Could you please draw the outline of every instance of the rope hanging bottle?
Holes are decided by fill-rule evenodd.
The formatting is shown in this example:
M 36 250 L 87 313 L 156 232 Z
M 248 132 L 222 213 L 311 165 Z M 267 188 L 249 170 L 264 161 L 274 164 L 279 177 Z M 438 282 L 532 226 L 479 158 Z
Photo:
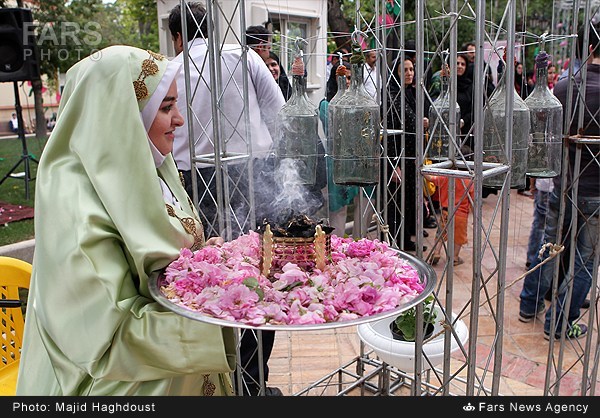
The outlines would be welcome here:
M 348 185 L 367 186 L 377 184 L 379 180 L 380 166 L 380 109 L 376 101 L 366 92 L 363 82 L 363 68 L 365 61 L 363 53 L 355 32 L 352 37 L 352 54 L 350 59 L 351 69 L 351 83 L 349 89 L 337 100 L 329 105 L 331 118 L 329 134 L 333 142 L 332 152 L 333 162 L 333 182 L 340 185 Z
M 563 109 L 559 100 L 553 95 L 548 86 L 548 73 L 549 55 L 542 49 L 535 58 L 536 70 L 536 83 L 533 91 L 525 100 L 530 112 L 531 123 L 530 140 L 528 149 L 527 174 L 532 177 L 554 177 L 560 174 L 561 162 Z
M 490 98 L 484 112 L 483 152 L 485 162 L 500 163 L 511 166 L 511 178 L 510 187 L 519 189 L 526 187 L 527 149 L 528 145 L 530 128 L 530 120 L 529 109 L 514 87 L 506 86 L 506 73 L 501 78 L 498 86 Z M 509 87 L 515 90 L 513 95 L 512 108 L 512 136 L 508 138 L 506 122 L 507 120 L 506 107 Z M 484 178 L 483 185 L 487 187 L 500 188 L 504 185 L 504 177 L 500 175 Z M 512 151 L 512 157 L 509 161 L 507 141 L 511 141 Z M 503 61 L 506 62 L 506 50 Z M 509 67 L 514 70 L 514 66 Z
M 290 168 L 282 171 L 293 173 L 286 181 L 308 185 L 314 185 L 316 181 L 317 155 L 318 154 L 317 141 L 320 141 L 318 130 L 319 119 L 316 106 L 310 101 L 306 93 L 306 77 L 302 51 L 299 45 L 303 40 L 299 38 L 296 42 L 296 52 L 291 71 L 293 91 L 290 98 L 279 112 L 277 118 L 276 153 L 280 167 L 284 166 Z

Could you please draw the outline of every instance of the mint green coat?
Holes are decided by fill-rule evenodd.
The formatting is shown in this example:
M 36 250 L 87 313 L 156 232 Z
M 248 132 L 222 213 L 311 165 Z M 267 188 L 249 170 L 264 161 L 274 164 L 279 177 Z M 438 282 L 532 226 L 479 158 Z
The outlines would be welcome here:
M 35 200 L 35 250 L 22 353 L 16 395 L 207 395 L 232 394 L 230 374 L 235 368 L 236 334 L 233 330 L 185 318 L 162 307 L 150 295 L 148 285 L 158 271 L 177 258 L 181 248 L 193 246 L 194 237 L 186 232 L 178 219 L 168 215 L 158 178 L 162 178 L 183 208 L 176 210 L 178 217 L 197 217 L 181 184 L 173 159 L 169 153 L 159 169 L 155 166 L 140 113 L 149 100 L 137 100 L 132 82 L 141 78 L 152 96 L 167 68 L 167 59 L 153 61 L 159 66 L 158 74 L 141 77 L 141 62 L 149 57 L 149 52 L 131 47 L 115 46 L 101 50 L 95 58 L 85 58 L 69 70 L 56 125 L 41 157 L 37 173 Z

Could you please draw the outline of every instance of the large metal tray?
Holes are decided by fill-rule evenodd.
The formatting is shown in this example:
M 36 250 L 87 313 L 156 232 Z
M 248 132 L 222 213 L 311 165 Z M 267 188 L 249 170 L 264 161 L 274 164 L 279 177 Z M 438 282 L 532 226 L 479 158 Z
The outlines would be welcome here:
M 406 260 L 418 271 L 421 281 L 424 285 L 424 289 L 422 293 L 408 303 L 398 305 L 396 309 L 391 310 L 374 315 L 362 317 L 354 320 L 331 322 L 319 324 L 289 325 L 285 324 L 279 325 L 268 324 L 260 326 L 256 326 L 212 317 L 186 308 L 170 301 L 160 290 L 165 278 L 163 274 L 159 274 L 156 280 L 150 280 L 149 285 L 149 289 L 151 294 L 156 301 L 173 312 L 190 319 L 196 320 L 216 325 L 237 328 L 246 328 L 251 329 L 291 331 L 312 330 L 320 330 L 338 328 L 357 325 L 374 321 L 396 315 L 416 305 L 421 302 L 432 293 L 438 277 L 432 267 L 422 260 L 408 253 L 396 250 L 399 257 Z

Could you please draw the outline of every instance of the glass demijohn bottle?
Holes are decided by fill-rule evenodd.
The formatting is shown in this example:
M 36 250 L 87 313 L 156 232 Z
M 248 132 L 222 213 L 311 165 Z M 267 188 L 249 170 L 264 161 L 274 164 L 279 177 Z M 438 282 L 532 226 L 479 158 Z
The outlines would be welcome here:
M 426 154 L 426 158 L 439 161 L 449 159 L 449 147 L 452 143 L 456 144 L 460 134 L 460 107 L 456 101 L 450 104 L 449 73 L 448 68 L 443 68 L 440 73 L 441 83 L 441 91 L 439 95 L 430 106 L 429 115 L 429 124 L 430 128 L 429 143 Z M 451 113 L 455 113 L 454 128 L 450 124 L 450 117 Z
M 308 98 L 306 91 L 306 83 L 305 68 L 302 56 L 302 50 L 295 56 L 291 71 L 292 77 L 292 95 L 277 114 L 277 129 L 275 145 L 275 150 L 280 169 L 290 182 L 308 185 L 314 185 L 316 180 L 317 156 L 318 150 L 317 145 L 320 140 L 318 132 L 319 117 L 316 107 Z
M 508 92 L 506 84 L 506 73 L 500 80 L 499 84 L 489 100 L 484 112 L 483 150 L 484 154 L 483 158 L 484 162 L 500 163 L 506 165 L 511 164 L 511 188 L 524 188 L 526 183 L 527 149 L 529 137 L 530 125 L 529 109 L 523 100 L 515 90 L 513 95 L 512 124 L 512 159 L 508 162 L 507 149 L 507 142 L 511 138 L 507 138 L 506 127 L 506 104 Z M 500 188 L 504 185 L 504 175 L 497 175 L 483 178 L 483 185 L 487 187 Z
M 328 115 L 327 119 L 328 123 L 327 132 L 328 147 L 327 148 L 329 153 L 333 154 L 332 146 L 333 142 L 332 135 L 329 135 L 333 132 L 332 125 L 331 127 L 333 118 L 331 105 L 336 103 L 339 99 L 339 98 L 343 96 L 347 90 L 347 76 L 349 75 L 349 71 L 346 67 L 342 62 L 342 59 L 340 59 L 340 63 L 336 69 L 337 91 L 336 93 L 329 103 L 328 110 Z
M 333 180 L 335 184 L 365 186 L 377 184 L 379 180 L 380 166 L 380 108 L 376 101 L 366 92 L 363 82 L 363 68 L 365 59 L 360 46 L 357 42 L 353 42 L 353 52 L 350 59 L 351 69 L 351 83 L 349 89 L 338 100 L 330 102 L 330 130 L 329 135 L 333 141 L 332 153 L 333 161 Z
M 531 122 L 530 140 L 528 149 L 527 174 L 532 177 L 554 177 L 560 174 L 561 163 L 563 108 L 560 102 L 549 89 L 547 80 L 548 76 L 547 72 L 549 56 L 543 49 L 536 57 L 536 83 L 532 92 L 525 100 L 530 112 Z

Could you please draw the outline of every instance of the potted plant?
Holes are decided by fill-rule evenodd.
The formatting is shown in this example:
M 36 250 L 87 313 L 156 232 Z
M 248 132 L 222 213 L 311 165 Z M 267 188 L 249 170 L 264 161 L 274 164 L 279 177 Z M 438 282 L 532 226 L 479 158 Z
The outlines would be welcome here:
M 394 339 L 402 341 L 415 341 L 417 320 L 416 314 L 417 308 L 413 307 L 399 314 L 390 324 L 390 329 Z M 435 323 L 437 317 L 437 313 L 434 309 L 434 303 L 435 299 L 433 295 L 429 295 L 423 302 L 423 314 L 424 340 L 427 340 L 434 333 Z
M 357 330 L 360 339 L 367 345 L 372 348 L 379 358 L 388 364 L 406 372 L 414 373 L 415 357 L 415 345 L 414 336 L 416 329 L 416 308 L 412 307 L 395 317 L 389 317 L 358 325 Z M 445 343 L 444 324 L 445 315 L 441 306 L 434 303 L 435 298 L 432 294 L 423 299 L 424 307 L 424 323 L 427 328 L 434 328 L 429 336 L 426 329 L 422 351 L 423 355 L 422 366 L 423 370 L 436 366 L 442 362 L 446 356 L 459 349 L 459 341 L 464 347 L 468 340 L 468 329 L 464 321 L 457 318 L 456 313 L 451 315 L 451 324 L 454 331 L 451 337 L 450 348 L 446 353 Z M 396 327 L 395 322 L 400 322 L 400 327 L 412 330 L 412 341 L 398 339 L 394 337 L 392 329 Z

